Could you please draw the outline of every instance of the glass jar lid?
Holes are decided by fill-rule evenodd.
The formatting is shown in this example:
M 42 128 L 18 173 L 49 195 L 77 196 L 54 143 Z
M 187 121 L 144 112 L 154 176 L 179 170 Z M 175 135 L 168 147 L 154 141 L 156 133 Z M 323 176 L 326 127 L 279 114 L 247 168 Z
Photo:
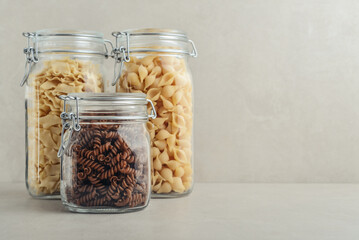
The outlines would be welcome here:
M 107 58 L 111 54 L 108 50 L 106 43 L 109 43 L 112 51 L 112 43 L 108 40 L 104 39 L 102 33 L 91 31 L 75 30 L 47 29 L 34 32 L 24 32 L 23 36 L 27 38 L 27 46 L 24 50 L 25 58 L 26 56 L 25 72 L 24 76 L 20 84 L 22 86 L 24 85 L 30 73 L 32 68 L 39 60 L 40 54 L 65 54 L 88 55 L 96 55 Z
M 71 94 L 58 96 L 64 101 L 64 110 L 61 117 L 67 117 L 64 115 L 69 115 L 73 114 L 76 119 L 81 120 L 148 120 L 148 118 L 156 118 L 156 113 L 152 101 L 146 98 L 146 95 L 142 93 L 69 93 Z M 152 109 L 150 114 L 147 113 L 147 103 L 151 104 Z
M 112 34 L 116 39 L 115 46 L 113 50 L 113 57 L 115 60 L 114 74 L 115 78 L 113 79 L 112 86 L 116 85 L 122 72 L 124 62 L 130 62 L 130 54 L 157 53 L 173 55 L 188 55 L 192 57 L 197 57 L 198 55 L 194 42 L 188 38 L 187 34 L 181 31 L 170 29 L 146 28 L 144 29 L 133 29 L 120 32 L 113 32 Z M 117 74 L 117 66 L 119 63 L 119 69 Z
M 193 41 L 191 41 L 185 33 L 181 31 L 170 29 L 147 28 L 143 29 L 133 29 L 127 30 L 120 32 L 113 32 L 112 34 L 116 39 L 116 47 L 121 48 L 125 48 L 130 53 L 136 53 L 157 52 L 173 54 L 184 54 L 189 55 L 193 57 L 197 57 L 197 51 Z
M 81 127 L 81 124 L 92 124 L 101 121 L 101 124 L 106 124 L 107 121 L 112 124 L 117 121 L 126 121 L 127 123 L 131 121 L 146 121 L 150 118 L 155 119 L 157 115 L 153 104 L 151 100 L 147 99 L 145 94 L 141 93 L 69 93 L 71 94 L 58 96 L 64 101 L 64 105 L 63 111 L 60 116 L 62 121 L 61 145 L 58 152 L 58 157 L 61 157 L 67 147 L 68 143 L 73 131 L 80 131 Z M 150 103 L 152 108 L 150 114 L 147 113 L 147 104 Z

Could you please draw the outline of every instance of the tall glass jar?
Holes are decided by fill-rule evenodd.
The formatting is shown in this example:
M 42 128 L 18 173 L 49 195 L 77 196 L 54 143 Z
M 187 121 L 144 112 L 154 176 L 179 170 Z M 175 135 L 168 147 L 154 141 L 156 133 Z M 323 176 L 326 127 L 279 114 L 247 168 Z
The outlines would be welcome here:
M 61 123 L 60 114 L 62 110 L 62 104 L 58 96 L 72 92 L 103 92 L 104 87 L 102 63 L 107 56 L 107 51 L 102 33 L 83 31 L 42 30 L 36 32 L 22 34 L 27 37 L 28 45 L 24 50 L 26 57 L 25 74 L 20 86 L 26 85 L 25 109 L 26 115 L 26 186 L 31 196 L 39 198 L 59 198 L 60 176 L 60 161 L 56 154 L 59 149 L 61 136 Z
M 192 82 L 191 75 L 188 65 L 188 56 L 197 57 L 197 52 L 193 42 L 189 40 L 186 34 L 180 31 L 164 29 L 138 29 L 112 33 L 116 38 L 115 59 L 119 67 L 115 67 L 115 76 L 113 84 L 118 92 L 146 93 L 148 99 L 152 100 L 158 114 L 157 118 L 148 122 L 147 126 L 151 135 L 152 191 L 154 197 L 176 197 L 185 195 L 191 192 L 193 185 L 193 146 L 192 141 L 193 105 Z
M 68 210 L 76 212 L 124 212 L 144 209 L 148 204 L 150 196 L 150 140 L 146 125 L 149 117 L 156 118 L 155 110 L 148 116 L 147 111 L 147 104 L 152 101 L 146 100 L 146 94 L 125 93 L 121 94 L 75 93 L 64 96 L 60 96 L 65 102 L 64 112 L 60 115 L 63 120 L 63 133 L 62 145 L 58 154 L 61 158 L 61 194 L 62 202 Z

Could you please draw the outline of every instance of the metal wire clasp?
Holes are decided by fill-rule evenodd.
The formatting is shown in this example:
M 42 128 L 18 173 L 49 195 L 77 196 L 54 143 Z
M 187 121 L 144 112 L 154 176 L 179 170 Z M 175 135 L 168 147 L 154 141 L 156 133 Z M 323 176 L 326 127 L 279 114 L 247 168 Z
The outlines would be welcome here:
M 104 56 L 107 58 L 110 57 L 114 57 L 113 53 L 114 51 L 114 47 L 111 41 L 106 39 L 104 39 L 104 44 L 105 52 Z M 106 43 L 108 43 L 110 45 L 111 49 L 111 51 L 108 50 Z
M 192 53 L 191 51 L 190 56 L 195 57 L 195 59 L 198 55 L 198 53 L 194 43 L 192 40 L 188 40 L 192 47 Z
M 26 82 L 32 69 L 34 65 L 34 64 L 38 62 L 38 52 L 37 41 L 37 37 L 36 33 L 29 32 L 25 32 L 24 31 L 23 36 L 27 38 L 27 48 L 24 48 L 24 52 L 26 60 L 25 67 L 25 72 L 23 78 L 20 83 L 20 86 L 23 86 Z
M 115 60 L 114 69 L 114 78 L 112 82 L 112 86 L 116 85 L 122 73 L 124 62 L 129 62 L 130 60 L 129 52 L 130 38 L 130 33 L 126 32 L 113 32 L 112 34 L 116 39 L 116 44 L 112 51 L 112 56 Z M 120 46 L 120 38 L 122 37 L 126 37 L 126 47 L 122 46 Z M 119 64 L 119 71 L 117 74 L 117 68 Z
M 59 115 L 62 120 L 61 142 L 61 144 L 57 154 L 58 157 L 62 157 L 69 144 L 73 131 L 80 131 L 81 127 L 79 123 L 79 98 L 65 95 L 60 95 L 59 98 L 64 101 L 64 105 L 63 112 Z M 66 101 L 68 101 L 69 100 L 75 100 L 76 102 L 76 113 L 70 112 L 69 114 L 66 110 Z M 67 134 L 66 138 L 65 134 Z
M 151 109 L 152 107 L 150 115 L 147 116 L 150 118 L 154 119 L 158 116 L 157 115 L 154 105 L 152 101 L 148 99 L 146 99 L 148 103 L 152 104 L 151 105 Z

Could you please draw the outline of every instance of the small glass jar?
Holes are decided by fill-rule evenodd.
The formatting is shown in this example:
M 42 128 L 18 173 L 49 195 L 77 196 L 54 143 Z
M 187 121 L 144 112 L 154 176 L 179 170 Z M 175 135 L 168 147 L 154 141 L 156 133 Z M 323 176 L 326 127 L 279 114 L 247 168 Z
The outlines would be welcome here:
M 65 101 L 64 111 L 61 115 L 63 122 L 63 134 L 62 144 L 58 153 L 61 158 L 61 194 L 62 202 L 69 211 L 80 212 L 104 213 L 113 212 L 125 212 L 139 210 L 145 208 L 148 204 L 150 196 L 150 140 L 146 125 L 149 117 L 156 118 L 156 113 L 154 109 L 149 116 L 147 112 L 147 104 L 152 101 L 146 99 L 146 94 L 117 94 L 74 93 L 60 97 Z
M 105 84 L 103 80 L 103 64 L 108 55 L 103 34 L 97 32 L 83 31 L 43 30 L 35 32 L 22 34 L 27 37 L 28 45 L 24 50 L 26 57 L 25 74 L 20 86 L 26 85 L 25 109 L 26 113 L 26 185 L 31 196 L 39 198 L 59 198 L 60 182 L 60 161 L 56 154 L 59 149 L 61 136 L 61 120 L 59 116 L 62 110 L 61 100 L 57 96 L 73 92 L 103 92 Z
M 140 92 L 147 94 L 147 98 L 152 100 L 159 117 L 147 123 L 151 138 L 152 180 L 152 197 L 178 197 L 191 193 L 193 185 L 193 157 L 192 124 L 193 120 L 192 101 L 192 79 L 188 64 L 188 56 L 197 57 L 197 52 L 193 42 L 189 40 L 186 34 L 177 30 L 159 29 L 138 29 L 112 33 L 116 37 L 115 58 L 120 67 L 115 67 L 115 76 L 113 84 L 118 92 L 129 92 L 133 93 Z

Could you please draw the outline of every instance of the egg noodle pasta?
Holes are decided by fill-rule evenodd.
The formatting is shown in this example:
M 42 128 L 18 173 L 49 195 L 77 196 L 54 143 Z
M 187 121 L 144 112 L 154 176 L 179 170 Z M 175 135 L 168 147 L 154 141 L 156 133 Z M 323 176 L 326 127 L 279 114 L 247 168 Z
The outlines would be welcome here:
M 152 179 L 152 192 L 160 194 L 164 194 L 173 192 L 178 193 L 184 193 L 190 191 L 192 184 L 192 152 L 191 148 L 192 124 L 192 87 L 190 74 L 187 70 L 185 59 L 174 56 L 161 56 L 155 54 L 140 58 L 131 55 L 130 62 L 126 63 L 119 83 L 117 86 L 117 92 L 142 92 L 147 94 L 147 98 L 153 102 L 158 115 L 156 119 L 151 119 L 147 125 L 151 138 Z
M 103 92 L 103 81 L 100 72 L 99 66 L 89 61 L 66 58 L 45 61 L 39 65 L 41 69 L 35 73 L 30 75 L 28 80 L 27 97 L 27 139 L 28 143 L 27 150 L 27 183 L 30 193 L 35 196 L 48 195 L 59 193 L 60 179 L 60 160 L 57 155 L 61 140 L 61 123 L 60 114 L 62 111 L 62 103 L 58 96 L 74 92 Z

